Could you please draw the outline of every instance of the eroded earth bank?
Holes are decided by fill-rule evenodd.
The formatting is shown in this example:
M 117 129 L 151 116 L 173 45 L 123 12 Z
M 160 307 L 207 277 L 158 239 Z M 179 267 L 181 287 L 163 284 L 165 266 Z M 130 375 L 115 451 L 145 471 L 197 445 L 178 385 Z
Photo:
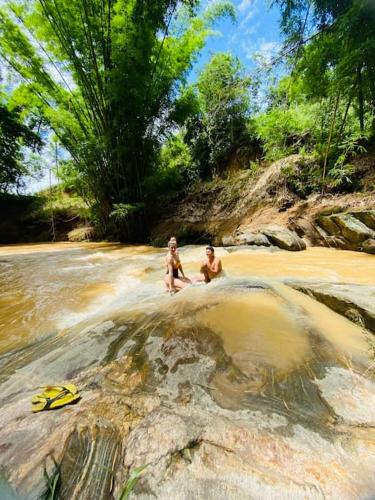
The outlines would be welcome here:
M 308 248 L 304 253 L 264 248 L 219 248 L 226 275 L 208 285 L 193 286 L 172 297 L 163 292 L 164 250 L 147 247 L 128 247 L 111 244 L 45 244 L 0 248 L 0 294 L 1 402 L 0 455 L 3 497 L 37 499 L 46 491 L 46 471 L 50 477 L 58 477 L 58 499 L 118 499 L 132 470 L 148 464 L 129 498 L 191 499 L 310 498 L 370 499 L 375 493 L 375 394 L 373 341 L 375 298 L 375 263 L 373 255 L 325 248 Z M 55 410 L 32 414 L 30 399 L 40 386 L 68 381 L 77 385 L 82 396 L 78 403 Z M 187 275 L 195 274 L 203 248 L 190 246 L 179 250 Z

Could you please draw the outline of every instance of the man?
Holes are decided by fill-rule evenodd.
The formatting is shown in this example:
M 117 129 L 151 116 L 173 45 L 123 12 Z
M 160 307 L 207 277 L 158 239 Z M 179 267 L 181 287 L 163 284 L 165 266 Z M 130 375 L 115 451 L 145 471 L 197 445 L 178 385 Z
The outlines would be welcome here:
M 220 258 L 215 256 L 213 247 L 209 245 L 206 248 L 206 258 L 202 261 L 201 265 L 200 274 L 196 281 L 203 281 L 208 283 L 214 278 L 220 275 L 222 271 L 222 266 Z

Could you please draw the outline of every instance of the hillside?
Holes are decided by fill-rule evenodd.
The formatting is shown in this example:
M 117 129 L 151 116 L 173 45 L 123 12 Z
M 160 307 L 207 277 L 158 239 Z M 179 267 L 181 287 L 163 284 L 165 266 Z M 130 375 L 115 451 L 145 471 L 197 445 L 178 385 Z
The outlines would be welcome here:
M 355 249 L 361 249 L 360 243 L 373 237 L 375 226 L 375 152 L 370 152 L 353 159 L 354 177 L 358 180 L 349 192 L 326 193 L 324 196 L 316 191 L 305 197 L 300 191 L 304 181 L 304 169 L 314 170 L 314 160 L 300 155 L 293 155 L 275 162 L 270 165 L 260 167 L 257 172 L 241 171 L 224 179 L 217 179 L 208 183 L 201 183 L 181 200 L 172 202 L 165 210 L 165 215 L 153 226 L 151 238 L 154 244 L 163 245 L 171 234 L 176 234 L 182 242 L 212 242 L 216 245 L 261 244 L 269 245 L 265 233 L 269 234 L 268 240 L 272 240 L 269 225 L 273 224 L 292 231 L 296 238 L 300 237 L 308 245 L 319 245 Z M 346 222 L 336 214 L 347 214 L 351 212 L 369 212 L 368 216 L 359 216 L 353 221 L 349 215 L 345 215 Z M 356 225 L 351 236 L 345 225 Z M 356 235 L 356 231 L 362 234 Z

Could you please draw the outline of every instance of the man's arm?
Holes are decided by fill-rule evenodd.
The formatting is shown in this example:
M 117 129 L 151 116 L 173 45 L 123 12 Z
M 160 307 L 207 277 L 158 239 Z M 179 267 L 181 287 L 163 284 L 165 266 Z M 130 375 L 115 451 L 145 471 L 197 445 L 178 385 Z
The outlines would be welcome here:
M 216 258 L 212 264 L 211 269 L 212 272 L 216 274 L 220 273 L 222 269 L 221 260 L 218 258 Z

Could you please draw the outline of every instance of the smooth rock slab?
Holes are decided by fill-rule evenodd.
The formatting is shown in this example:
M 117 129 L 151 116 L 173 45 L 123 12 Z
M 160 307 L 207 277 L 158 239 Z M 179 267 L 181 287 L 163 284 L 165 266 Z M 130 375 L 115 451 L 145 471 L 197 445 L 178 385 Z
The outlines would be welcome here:
M 100 419 L 93 425 L 81 425 L 76 428 L 67 440 L 60 468 L 60 477 L 61 487 L 58 495 L 61 500 L 105 500 L 113 498 L 112 494 L 113 478 L 120 452 L 120 437 L 116 428 L 109 422 Z
M 152 412 L 129 436 L 124 463 L 131 470 L 140 465 L 149 464 L 139 483 L 129 498 L 142 500 L 178 498 L 182 500 L 199 499 L 211 500 L 264 499 L 312 499 L 335 498 L 351 500 L 355 498 L 366 498 L 375 489 L 375 478 L 369 478 L 369 472 L 375 462 L 371 447 L 363 448 L 360 443 L 351 442 L 351 446 L 347 448 L 346 437 L 339 434 L 332 440 L 324 438 L 315 432 L 300 425 L 291 427 L 285 437 L 279 432 L 272 432 L 262 427 L 271 417 L 266 414 L 259 414 L 259 427 L 253 420 L 236 419 L 236 412 L 232 412 L 232 418 L 227 411 L 227 417 L 188 406 L 184 408 L 172 407 Z
M 313 297 L 327 306 L 336 312 L 345 316 L 349 319 L 360 325 L 365 327 L 375 333 L 375 286 L 367 285 L 340 284 L 324 283 L 314 284 L 296 283 L 292 283 L 291 286 L 296 289 Z
M 325 401 L 332 407 L 336 414 L 344 420 L 346 424 L 375 427 L 375 383 L 355 373 L 345 369 L 337 367 L 327 368 L 325 377 L 322 379 L 316 379 L 315 382 L 318 386 Z

